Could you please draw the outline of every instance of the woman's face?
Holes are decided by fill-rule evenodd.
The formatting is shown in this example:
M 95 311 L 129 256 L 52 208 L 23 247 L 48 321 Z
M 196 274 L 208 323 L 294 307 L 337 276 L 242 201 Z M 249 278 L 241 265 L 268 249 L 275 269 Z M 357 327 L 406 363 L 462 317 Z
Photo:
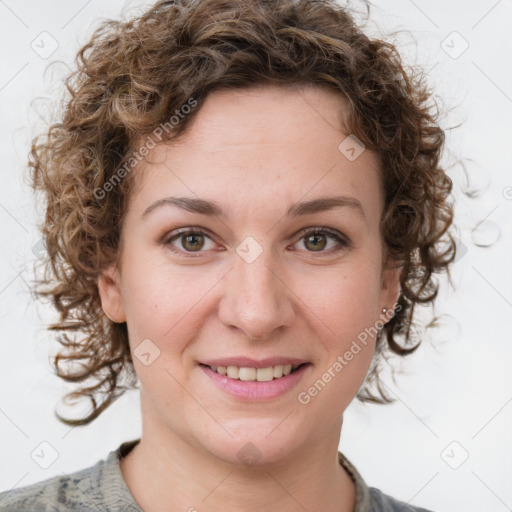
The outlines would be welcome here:
M 179 438 L 202 453 L 208 452 L 228 462 L 276 461 L 327 439 L 338 440 L 343 413 L 364 381 L 375 348 L 374 327 L 383 317 L 381 308 L 392 308 L 398 298 L 398 271 L 382 271 L 382 249 L 379 227 L 383 204 L 377 155 L 355 144 L 338 129 L 345 104 L 336 92 L 319 88 L 283 89 L 268 86 L 233 92 L 218 91 L 209 95 L 186 135 L 174 146 L 159 145 L 151 151 L 145 170 L 135 169 L 138 185 L 131 198 L 123 227 L 120 269 L 109 268 L 100 279 L 99 288 L 105 313 L 116 322 L 126 321 L 135 368 L 140 380 L 144 435 L 156 436 L 159 440 Z M 287 376 L 277 377 L 290 364 L 294 366 L 306 363 Z M 221 366 L 217 374 L 207 366 Z M 314 233 L 324 226 L 329 233 Z

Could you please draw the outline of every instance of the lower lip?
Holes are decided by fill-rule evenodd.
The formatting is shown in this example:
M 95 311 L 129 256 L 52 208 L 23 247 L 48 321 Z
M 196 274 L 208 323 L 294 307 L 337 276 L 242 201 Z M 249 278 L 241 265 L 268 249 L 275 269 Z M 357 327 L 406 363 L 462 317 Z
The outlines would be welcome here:
M 298 384 L 311 365 L 309 363 L 302 366 L 292 373 L 277 379 L 270 381 L 261 382 L 255 381 L 246 381 L 234 379 L 219 374 L 210 369 L 208 366 L 200 365 L 201 370 L 222 390 L 233 396 L 244 399 L 253 400 L 265 400 L 275 398 L 284 394 Z

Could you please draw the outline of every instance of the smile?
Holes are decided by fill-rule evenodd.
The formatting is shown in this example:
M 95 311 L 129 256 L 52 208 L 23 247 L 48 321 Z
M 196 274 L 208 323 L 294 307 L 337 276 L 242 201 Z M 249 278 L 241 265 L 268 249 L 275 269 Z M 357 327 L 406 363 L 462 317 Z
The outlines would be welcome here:
M 301 365 L 278 365 L 261 368 L 230 366 L 210 366 L 211 370 L 221 375 L 226 375 L 232 379 L 246 381 L 252 381 L 265 382 L 281 378 L 295 371 Z
M 297 388 L 299 383 L 312 367 L 311 362 L 297 365 L 276 365 L 257 368 L 251 367 L 229 365 L 227 366 L 198 364 L 202 371 L 216 387 L 231 396 L 239 399 L 255 401 L 271 400 L 285 394 L 294 388 Z

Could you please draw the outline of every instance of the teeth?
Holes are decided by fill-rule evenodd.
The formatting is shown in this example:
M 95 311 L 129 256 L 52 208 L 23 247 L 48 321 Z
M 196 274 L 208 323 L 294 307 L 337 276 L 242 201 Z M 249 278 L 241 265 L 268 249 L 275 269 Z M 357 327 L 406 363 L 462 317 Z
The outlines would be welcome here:
M 249 368 L 243 367 L 238 370 L 239 378 L 241 380 L 248 381 L 252 381 L 256 380 L 257 376 L 257 370 L 254 368 Z
M 227 376 L 234 379 L 239 379 L 239 368 L 235 366 L 227 366 Z
M 258 368 L 230 366 L 211 366 L 210 368 L 214 371 L 222 375 L 226 375 L 230 378 L 245 381 L 256 381 L 261 382 L 270 381 L 290 374 L 292 370 L 298 369 L 298 365 L 277 365 L 264 368 Z
M 275 378 L 279 378 L 283 376 L 283 365 L 277 365 L 273 367 L 273 377 Z
M 259 368 L 257 369 L 256 380 L 260 382 L 273 380 L 273 367 L 267 367 L 265 368 Z

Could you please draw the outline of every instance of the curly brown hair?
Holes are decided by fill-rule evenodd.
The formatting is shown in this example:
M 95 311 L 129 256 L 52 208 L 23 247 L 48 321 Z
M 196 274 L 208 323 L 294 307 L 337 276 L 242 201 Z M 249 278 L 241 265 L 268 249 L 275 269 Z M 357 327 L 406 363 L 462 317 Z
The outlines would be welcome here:
M 76 56 L 76 69 L 65 79 L 69 96 L 59 121 L 33 140 L 29 160 L 32 187 L 45 195 L 46 216 L 40 228 L 47 250 L 43 276 L 38 278 L 36 296 L 50 298 L 61 318 L 48 328 L 59 332 L 57 339 L 65 349 L 54 356 L 55 373 L 65 381 L 82 383 L 79 389 L 65 395 L 65 399 L 89 398 L 93 410 L 82 419 L 56 418 L 69 425 L 87 425 L 136 382 L 126 324 L 110 322 L 102 310 L 97 283 L 101 271 L 118 261 L 120 235 L 128 200 L 133 190 L 133 173 L 128 172 L 143 142 L 157 135 L 165 144 L 185 133 L 209 93 L 217 89 L 242 89 L 258 84 L 310 84 L 332 88 L 348 99 L 347 127 L 369 150 L 376 150 L 381 160 L 385 202 L 380 231 L 388 253 L 401 264 L 401 290 L 396 313 L 377 336 L 376 355 L 380 360 L 386 339 L 386 351 L 404 356 L 416 350 L 422 339 L 414 340 L 413 315 L 416 305 L 432 303 L 439 292 L 433 274 L 446 271 L 455 258 L 456 246 L 450 231 L 454 212 L 449 198 L 453 184 L 439 163 L 446 136 L 438 124 L 439 110 L 422 72 L 413 67 L 407 71 L 394 44 L 366 36 L 349 11 L 332 0 L 160 0 L 140 16 L 125 21 L 104 20 Z M 390 403 L 380 384 L 377 365 L 368 373 L 366 387 L 357 395 L 360 401 Z M 195 106 L 175 124 L 167 122 L 193 100 Z

